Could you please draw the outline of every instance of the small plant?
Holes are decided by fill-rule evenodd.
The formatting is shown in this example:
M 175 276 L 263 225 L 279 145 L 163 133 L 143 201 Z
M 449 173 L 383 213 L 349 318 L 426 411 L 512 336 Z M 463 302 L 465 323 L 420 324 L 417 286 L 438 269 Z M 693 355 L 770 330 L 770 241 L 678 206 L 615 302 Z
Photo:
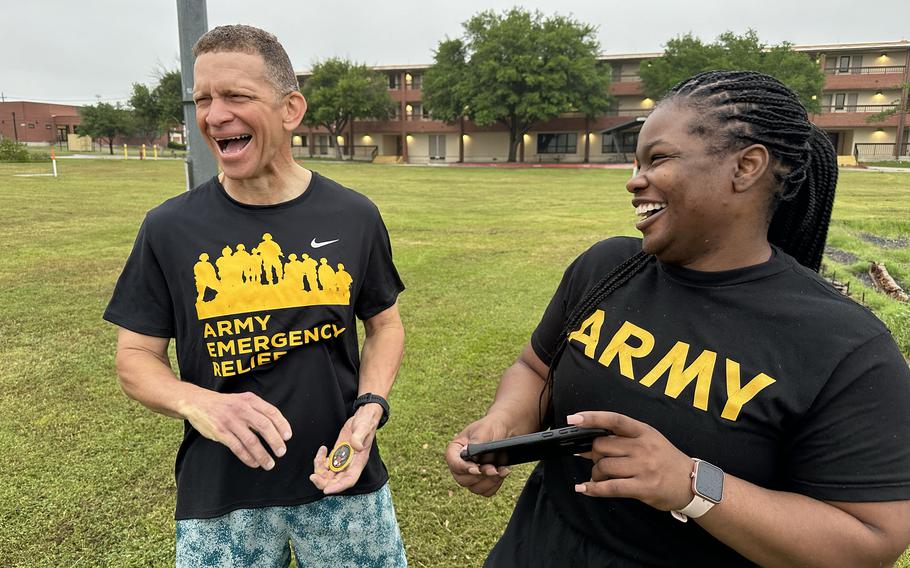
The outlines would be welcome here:
M 180 150 L 186 150 L 186 146 L 187 145 L 172 141 L 167 142 L 167 146 L 169 149 Z
M 25 144 L 18 143 L 13 140 L 5 139 L 0 141 L 0 161 L 13 162 L 27 162 L 32 161 L 32 157 L 29 152 Z

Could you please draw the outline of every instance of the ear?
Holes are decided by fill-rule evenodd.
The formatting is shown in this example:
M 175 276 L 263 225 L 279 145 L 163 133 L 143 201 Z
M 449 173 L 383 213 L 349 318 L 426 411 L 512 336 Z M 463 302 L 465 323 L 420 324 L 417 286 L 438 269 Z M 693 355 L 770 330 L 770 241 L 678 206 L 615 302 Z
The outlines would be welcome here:
M 745 192 L 754 187 L 764 176 L 769 171 L 770 161 L 770 156 L 766 147 L 760 144 L 754 144 L 744 149 L 739 152 L 733 179 L 733 185 L 734 191 L 740 193 Z
M 294 91 L 288 95 L 284 105 L 284 113 L 283 122 L 285 130 L 292 132 L 299 126 L 307 110 L 307 104 L 305 99 L 299 91 Z

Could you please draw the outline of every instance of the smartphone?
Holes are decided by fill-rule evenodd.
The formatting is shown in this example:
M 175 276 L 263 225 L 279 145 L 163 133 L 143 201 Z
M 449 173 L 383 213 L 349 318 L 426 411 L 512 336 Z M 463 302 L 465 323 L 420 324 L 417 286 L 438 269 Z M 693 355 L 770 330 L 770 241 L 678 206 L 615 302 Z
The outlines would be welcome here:
M 477 444 L 468 444 L 460 455 L 463 460 L 483 464 L 491 464 L 498 467 L 537 461 L 544 459 L 576 454 L 590 451 L 595 438 L 612 434 L 611 430 L 596 428 L 581 428 L 571 426 L 558 429 L 545 431 Z

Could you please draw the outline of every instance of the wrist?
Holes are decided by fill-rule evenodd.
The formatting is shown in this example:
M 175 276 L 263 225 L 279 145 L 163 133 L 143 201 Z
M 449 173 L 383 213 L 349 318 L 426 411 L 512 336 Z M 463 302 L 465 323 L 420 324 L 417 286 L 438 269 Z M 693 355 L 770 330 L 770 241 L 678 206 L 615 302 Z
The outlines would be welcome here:
M 378 426 L 384 412 L 381 406 L 376 403 L 368 403 L 361 406 L 356 410 L 355 414 L 369 420 L 375 430 Z
M 363 408 L 372 419 L 377 412 L 379 416 L 375 418 L 375 429 L 381 428 L 387 421 L 390 415 L 390 409 L 389 404 L 384 397 L 369 392 L 359 395 L 353 404 L 354 413 L 359 414 Z

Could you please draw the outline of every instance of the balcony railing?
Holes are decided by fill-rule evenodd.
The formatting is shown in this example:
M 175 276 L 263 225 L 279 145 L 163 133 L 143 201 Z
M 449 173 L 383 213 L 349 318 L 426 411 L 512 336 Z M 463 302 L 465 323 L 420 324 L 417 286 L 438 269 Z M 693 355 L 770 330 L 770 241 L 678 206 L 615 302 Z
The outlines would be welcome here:
M 837 67 L 824 69 L 824 74 L 835 75 L 862 74 L 880 74 L 903 73 L 906 67 L 902 65 L 893 65 L 891 66 L 872 66 L 852 67 L 843 68 Z
M 894 157 L 895 143 L 855 143 L 854 154 L 858 161 L 868 161 L 878 159 L 889 159 Z M 910 156 L 910 144 L 904 143 L 900 145 L 899 156 Z
M 896 109 L 898 105 L 894 104 L 886 104 L 882 105 L 829 105 L 820 107 L 820 113 L 877 113 L 886 110 Z

